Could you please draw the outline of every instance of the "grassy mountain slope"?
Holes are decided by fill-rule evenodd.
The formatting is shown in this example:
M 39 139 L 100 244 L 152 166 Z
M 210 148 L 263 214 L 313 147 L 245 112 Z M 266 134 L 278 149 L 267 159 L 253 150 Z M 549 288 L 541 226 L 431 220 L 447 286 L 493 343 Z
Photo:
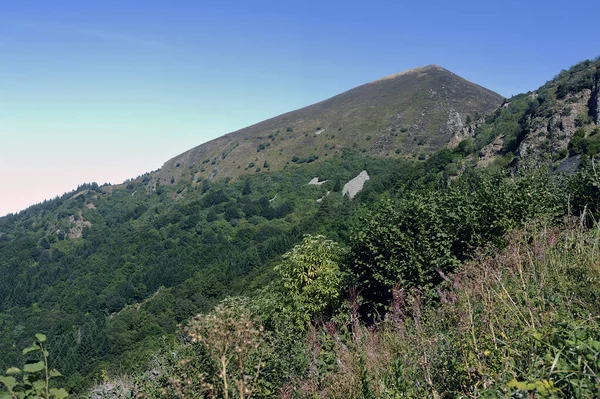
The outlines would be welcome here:
M 158 174 L 162 184 L 183 178 L 234 177 L 253 171 L 279 170 L 291 163 L 299 163 L 323 160 L 348 148 L 377 156 L 406 156 L 429 153 L 446 145 L 456 131 L 460 130 L 467 119 L 486 114 L 494 110 L 502 101 L 501 96 L 470 82 L 436 65 L 432 65 L 407 71 L 365 84 L 313 105 L 287 113 L 223 136 L 194 148 L 166 162 Z

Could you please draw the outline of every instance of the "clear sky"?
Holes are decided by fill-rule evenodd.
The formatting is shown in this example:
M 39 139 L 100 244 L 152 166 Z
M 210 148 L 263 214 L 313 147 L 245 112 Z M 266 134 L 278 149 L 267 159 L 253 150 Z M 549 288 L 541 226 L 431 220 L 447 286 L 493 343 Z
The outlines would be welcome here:
M 361 84 L 406 69 L 435 63 L 505 96 L 535 89 L 560 71 L 584 59 L 600 55 L 597 20 L 600 15 L 600 1 L 541 1 L 537 0 L 469 1 L 293 1 L 73 0 L 32 1 L 0 0 L 0 216 L 71 190 L 83 182 L 116 183 L 158 168 L 168 159 L 210 139 L 271 117 L 324 99 Z

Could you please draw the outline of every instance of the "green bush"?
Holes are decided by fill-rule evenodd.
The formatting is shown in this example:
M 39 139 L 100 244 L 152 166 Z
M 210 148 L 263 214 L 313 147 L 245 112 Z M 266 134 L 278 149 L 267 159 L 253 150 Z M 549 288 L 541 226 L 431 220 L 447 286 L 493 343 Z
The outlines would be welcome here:
M 563 213 L 565 198 L 556 187 L 558 183 L 545 172 L 539 172 L 512 177 L 506 177 L 499 173 L 474 174 L 464 177 L 457 183 L 445 189 L 412 194 L 398 202 L 384 200 L 360 216 L 351 233 L 350 242 L 352 260 L 350 266 L 358 289 L 364 291 L 365 298 L 372 308 L 367 311 L 379 310 L 390 301 L 392 288 L 397 284 L 404 288 L 420 287 L 428 291 L 441 281 L 440 272 L 447 273 L 473 254 L 474 250 L 489 242 L 499 244 L 506 232 L 534 218 L 544 216 L 555 218 Z
M 341 288 L 342 278 L 338 263 L 341 259 L 342 250 L 338 244 L 320 235 L 312 236 L 307 234 L 301 244 L 295 246 L 291 251 L 285 254 L 281 263 L 275 268 L 279 275 L 283 284 L 282 297 L 283 307 L 282 312 L 289 314 L 289 318 L 301 329 L 304 329 L 311 320 L 322 318 L 327 310 L 335 309 L 341 294 Z

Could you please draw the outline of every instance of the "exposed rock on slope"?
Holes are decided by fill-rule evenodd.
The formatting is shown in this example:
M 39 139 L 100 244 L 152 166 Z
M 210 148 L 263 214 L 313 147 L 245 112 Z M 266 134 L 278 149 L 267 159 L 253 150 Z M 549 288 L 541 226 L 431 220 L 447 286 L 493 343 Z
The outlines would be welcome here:
M 517 166 L 526 163 L 536 165 L 551 163 L 557 166 L 568 157 L 579 155 L 597 155 L 600 151 L 600 59 L 582 62 L 562 72 L 540 88 L 532 92 L 515 96 L 492 114 L 485 123 L 470 127 L 470 132 L 475 130 L 474 139 L 482 149 L 479 154 L 481 164 L 486 164 L 501 156 L 514 156 L 513 164 Z
M 314 177 L 308 184 L 311 185 L 315 185 L 319 186 L 327 182 L 328 180 L 321 181 L 320 182 L 318 177 Z
M 347 195 L 352 200 L 358 193 L 362 191 L 363 188 L 366 181 L 371 180 L 366 170 L 362 170 L 361 173 L 344 185 L 342 192 L 342 195 Z

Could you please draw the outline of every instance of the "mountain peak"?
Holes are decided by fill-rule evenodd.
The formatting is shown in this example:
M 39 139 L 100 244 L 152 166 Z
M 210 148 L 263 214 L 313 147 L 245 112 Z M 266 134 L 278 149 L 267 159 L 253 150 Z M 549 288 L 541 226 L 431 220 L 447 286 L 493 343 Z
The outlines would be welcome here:
M 159 173 L 161 183 L 171 184 L 182 178 L 192 178 L 198 180 L 209 178 L 237 177 L 246 173 L 266 172 L 280 169 L 292 164 L 309 163 L 339 154 L 346 148 L 372 156 L 399 157 L 421 156 L 446 146 L 455 133 L 461 129 L 468 116 L 483 115 L 495 110 L 502 102 L 504 97 L 466 80 L 438 65 L 428 65 L 394 74 L 354 88 L 325 100 L 298 110 L 286 113 L 228 134 L 194 148 L 166 162 Z
M 405 75 L 414 74 L 424 74 L 435 71 L 452 73 L 444 68 L 436 64 L 432 64 L 428 65 L 414 68 L 399 72 L 383 77 L 370 83 L 381 82 L 387 80 L 394 79 Z

